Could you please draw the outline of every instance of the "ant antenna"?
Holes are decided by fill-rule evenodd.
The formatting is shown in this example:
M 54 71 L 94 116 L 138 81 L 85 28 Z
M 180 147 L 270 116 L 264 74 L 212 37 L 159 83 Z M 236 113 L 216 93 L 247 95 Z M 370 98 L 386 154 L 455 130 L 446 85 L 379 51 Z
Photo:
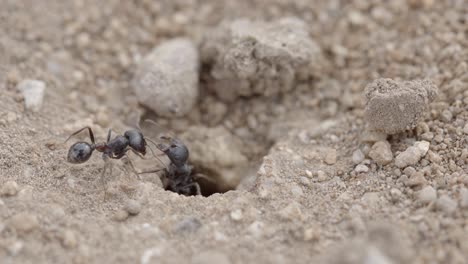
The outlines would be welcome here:
M 85 126 L 87 127 L 82 128 L 75 132 L 70 135 L 64 142 L 65 143 L 71 138 L 76 135 L 83 131 L 83 130 L 88 129 L 89 134 L 92 144 L 96 144 L 95 143 L 94 135 L 92 130 L 89 126 Z
M 145 119 L 144 122 L 150 123 L 160 128 L 163 128 L 160 124 L 153 120 L 149 119 Z M 171 138 L 176 138 L 174 134 L 170 132 L 167 132 Z
M 154 157 L 167 169 L 169 169 L 165 163 L 155 154 L 152 148 L 148 145 L 148 147 L 150 150 L 153 156 Z M 145 140 L 146 140 L 151 143 L 157 148 L 157 146 L 155 142 L 150 139 L 146 137 L 145 136 Z

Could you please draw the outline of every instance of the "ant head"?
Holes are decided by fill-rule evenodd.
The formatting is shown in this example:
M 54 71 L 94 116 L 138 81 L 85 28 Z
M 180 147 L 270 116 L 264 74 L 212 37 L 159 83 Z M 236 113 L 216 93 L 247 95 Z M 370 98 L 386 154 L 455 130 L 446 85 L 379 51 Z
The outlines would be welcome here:
M 170 145 L 164 144 L 158 144 L 158 148 L 166 154 L 171 161 L 175 166 L 180 166 L 184 165 L 187 161 L 189 157 L 189 153 L 188 149 L 184 143 L 180 140 L 176 139 L 172 139 L 170 143 Z M 165 139 L 167 138 L 162 138 Z
M 68 162 L 76 164 L 85 162 L 90 158 L 92 153 L 94 149 L 89 143 L 83 142 L 77 142 L 70 147 L 67 158 Z
M 146 142 L 143 135 L 140 131 L 136 130 L 129 130 L 124 133 L 124 136 L 128 139 L 129 143 L 129 146 L 136 151 L 141 154 L 144 155 L 146 154 Z

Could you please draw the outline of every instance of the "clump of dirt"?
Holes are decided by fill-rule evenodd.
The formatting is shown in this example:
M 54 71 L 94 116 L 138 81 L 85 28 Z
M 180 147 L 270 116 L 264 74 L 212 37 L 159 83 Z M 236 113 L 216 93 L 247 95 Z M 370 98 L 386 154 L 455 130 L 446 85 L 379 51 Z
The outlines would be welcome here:
M 391 79 L 377 79 L 367 86 L 365 90 L 366 102 L 366 106 L 365 113 L 371 129 L 381 131 L 388 134 L 393 134 L 401 132 L 407 129 L 413 129 L 422 119 L 428 110 L 428 106 L 435 98 L 438 92 L 437 87 L 429 80 L 418 80 L 402 82 L 395 81 Z

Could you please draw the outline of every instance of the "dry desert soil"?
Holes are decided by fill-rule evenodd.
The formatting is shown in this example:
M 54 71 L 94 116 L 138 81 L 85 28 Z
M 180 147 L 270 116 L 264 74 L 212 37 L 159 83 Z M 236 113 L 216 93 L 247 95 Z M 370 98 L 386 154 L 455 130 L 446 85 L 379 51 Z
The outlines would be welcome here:
M 468 2 L 461 0 L 352 0 L 242 0 L 238 1 L 198 0 L 106 0 L 0 0 L 0 263 L 304 263 L 468 263 Z M 190 150 L 190 163 L 206 177 L 198 179 L 203 195 L 187 196 L 164 190 L 159 173 L 146 173 L 136 177 L 126 161 L 131 160 L 138 171 L 165 167 L 148 151 L 144 160 L 130 153 L 127 158 L 111 161 L 112 168 L 101 177 L 105 162 L 97 152 L 84 164 L 67 163 L 67 151 L 75 141 L 90 141 L 85 132 L 64 143 L 70 134 L 85 126 L 92 126 L 97 142 L 103 142 L 110 127 L 115 136 L 139 125 L 145 136 L 160 143 L 160 133 L 182 138 Z M 154 78 L 142 83 L 138 77 L 150 72 Z M 166 166 L 170 160 L 156 152 Z M 147 123 L 143 119 L 157 120 L 158 126 Z

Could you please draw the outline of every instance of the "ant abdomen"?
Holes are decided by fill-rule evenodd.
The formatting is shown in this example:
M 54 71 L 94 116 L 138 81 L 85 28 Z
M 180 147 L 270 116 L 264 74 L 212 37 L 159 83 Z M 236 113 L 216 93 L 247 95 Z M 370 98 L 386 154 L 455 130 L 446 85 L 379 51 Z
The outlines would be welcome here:
M 75 164 L 83 163 L 89 160 L 94 149 L 91 145 L 85 142 L 77 142 L 70 147 L 67 158 L 68 162 Z

